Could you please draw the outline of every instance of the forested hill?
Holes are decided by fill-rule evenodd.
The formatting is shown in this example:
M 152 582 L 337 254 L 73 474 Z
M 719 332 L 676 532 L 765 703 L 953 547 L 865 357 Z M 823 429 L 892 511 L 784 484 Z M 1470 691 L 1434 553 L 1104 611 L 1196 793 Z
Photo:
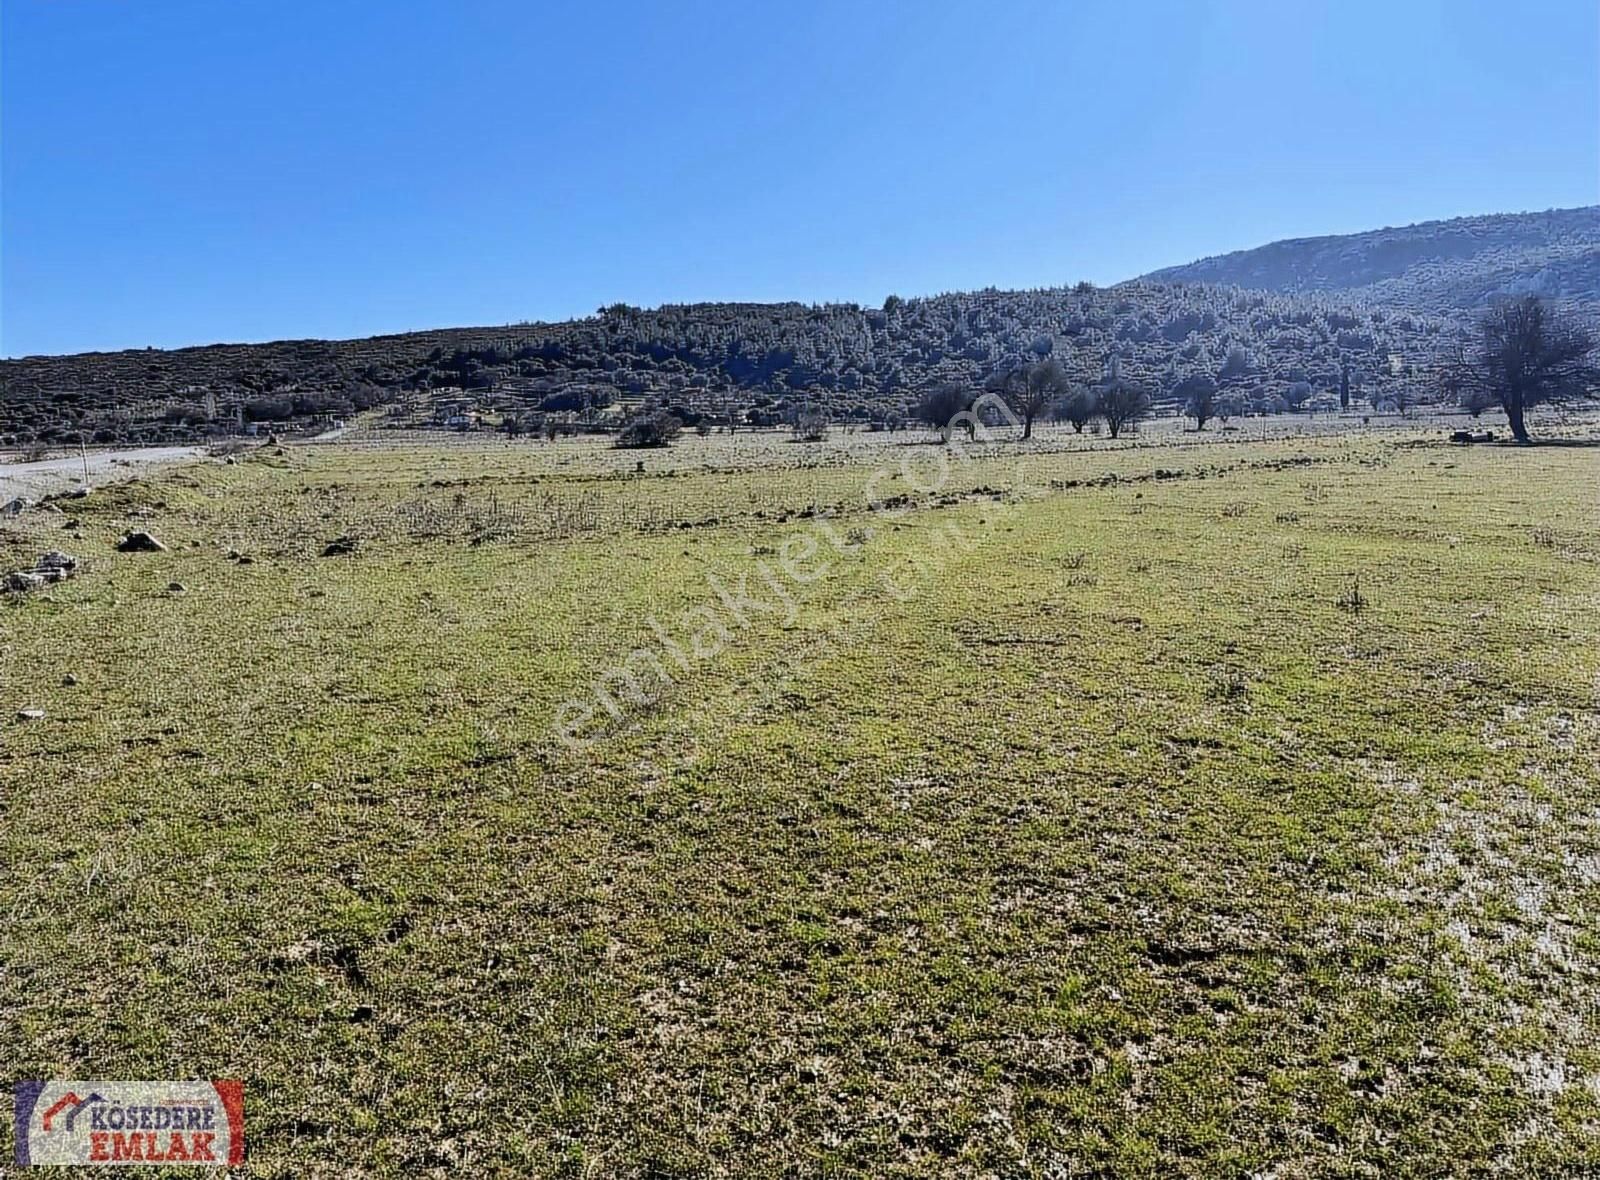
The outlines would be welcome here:
M 462 388 L 484 409 L 500 414 L 549 413 L 584 415 L 620 405 L 652 402 L 714 413 L 722 420 L 782 422 L 813 408 L 836 420 L 879 421 L 903 415 L 930 383 L 953 380 L 976 385 L 1020 362 L 1055 355 L 1076 381 L 1097 381 L 1115 354 L 1125 375 L 1145 385 L 1159 405 L 1185 376 L 1226 374 L 1233 389 L 1267 407 L 1334 390 L 1344 364 L 1367 396 L 1392 384 L 1406 384 L 1413 400 L 1432 396 L 1430 366 L 1454 341 L 1455 324 L 1427 315 L 1358 306 L 1336 296 L 1274 294 L 1205 285 L 1135 282 L 1104 289 L 1087 286 L 1027 291 L 984 291 L 885 301 L 884 305 L 696 304 L 645 310 L 618 305 L 572 322 L 434 331 L 350 341 L 302 341 L 29 358 L 0 362 L 0 442 L 159 441 L 225 433 L 245 421 L 308 420 Z
M 1359 302 L 1444 314 L 1473 312 L 1500 295 L 1533 293 L 1600 312 L 1600 205 L 1575 209 L 1468 217 L 1346 235 L 1284 240 L 1153 272 L 1145 278 L 1153 281 L 1219 283 L 1286 293 L 1314 292 L 1340 294 Z

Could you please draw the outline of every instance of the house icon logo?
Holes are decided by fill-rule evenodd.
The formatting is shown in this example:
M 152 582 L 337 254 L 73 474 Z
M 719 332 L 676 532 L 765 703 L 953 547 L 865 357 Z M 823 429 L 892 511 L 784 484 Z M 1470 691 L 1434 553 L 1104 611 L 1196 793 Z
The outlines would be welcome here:
M 52 1105 L 44 1114 L 41 1121 L 42 1130 L 49 1133 L 53 1128 L 53 1124 L 64 1112 L 65 1116 L 65 1131 L 72 1132 L 75 1128 L 75 1122 L 80 1111 L 92 1103 L 104 1102 L 103 1097 L 97 1093 L 92 1093 L 86 1098 L 80 1099 L 75 1092 L 70 1091 Z

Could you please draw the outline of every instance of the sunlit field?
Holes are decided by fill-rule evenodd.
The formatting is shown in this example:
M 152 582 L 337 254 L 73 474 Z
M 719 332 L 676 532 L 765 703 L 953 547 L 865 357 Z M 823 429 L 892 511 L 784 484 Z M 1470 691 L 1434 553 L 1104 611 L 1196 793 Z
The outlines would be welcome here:
M 82 559 L 71 581 L 0 601 L 0 1056 L 15 1077 L 243 1077 L 252 1175 L 1414 1176 L 1572 1174 L 1600 1160 L 1600 519 L 1600 449 L 1448 445 L 1436 424 L 1396 420 L 1286 436 L 1248 421 L 1198 434 L 1161 422 L 1118 442 L 1049 425 L 1033 440 L 931 446 L 927 432 L 842 435 L 811 446 L 774 433 L 685 437 L 668 450 L 365 436 L 171 467 L 0 521 L 0 569 L 16 569 L 57 547 Z M 165 552 L 116 553 L 130 528 L 152 532 Z

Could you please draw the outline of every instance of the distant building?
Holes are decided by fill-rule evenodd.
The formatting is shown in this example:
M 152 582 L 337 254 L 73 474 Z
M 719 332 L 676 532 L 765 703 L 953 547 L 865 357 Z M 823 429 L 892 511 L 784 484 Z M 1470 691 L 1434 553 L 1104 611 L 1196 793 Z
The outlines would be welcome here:
M 476 427 L 479 422 L 479 415 L 475 401 L 467 398 L 438 399 L 434 405 L 433 419 L 435 424 L 450 429 L 468 429 Z

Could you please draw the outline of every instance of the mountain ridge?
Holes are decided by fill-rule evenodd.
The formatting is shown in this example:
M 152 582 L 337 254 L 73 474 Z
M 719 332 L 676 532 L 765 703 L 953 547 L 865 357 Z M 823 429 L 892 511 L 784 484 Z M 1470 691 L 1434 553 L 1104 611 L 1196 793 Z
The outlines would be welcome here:
M 1359 302 L 1440 314 L 1471 314 L 1503 296 L 1532 293 L 1591 311 L 1600 304 L 1600 205 L 1532 212 L 1472 215 L 1343 234 L 1280 239 L 1255 247 L 1232 251 L 1149 272 L 1140 280 L 1156 282 L 1207 282 L 1289 294 L 1340 294 Z

